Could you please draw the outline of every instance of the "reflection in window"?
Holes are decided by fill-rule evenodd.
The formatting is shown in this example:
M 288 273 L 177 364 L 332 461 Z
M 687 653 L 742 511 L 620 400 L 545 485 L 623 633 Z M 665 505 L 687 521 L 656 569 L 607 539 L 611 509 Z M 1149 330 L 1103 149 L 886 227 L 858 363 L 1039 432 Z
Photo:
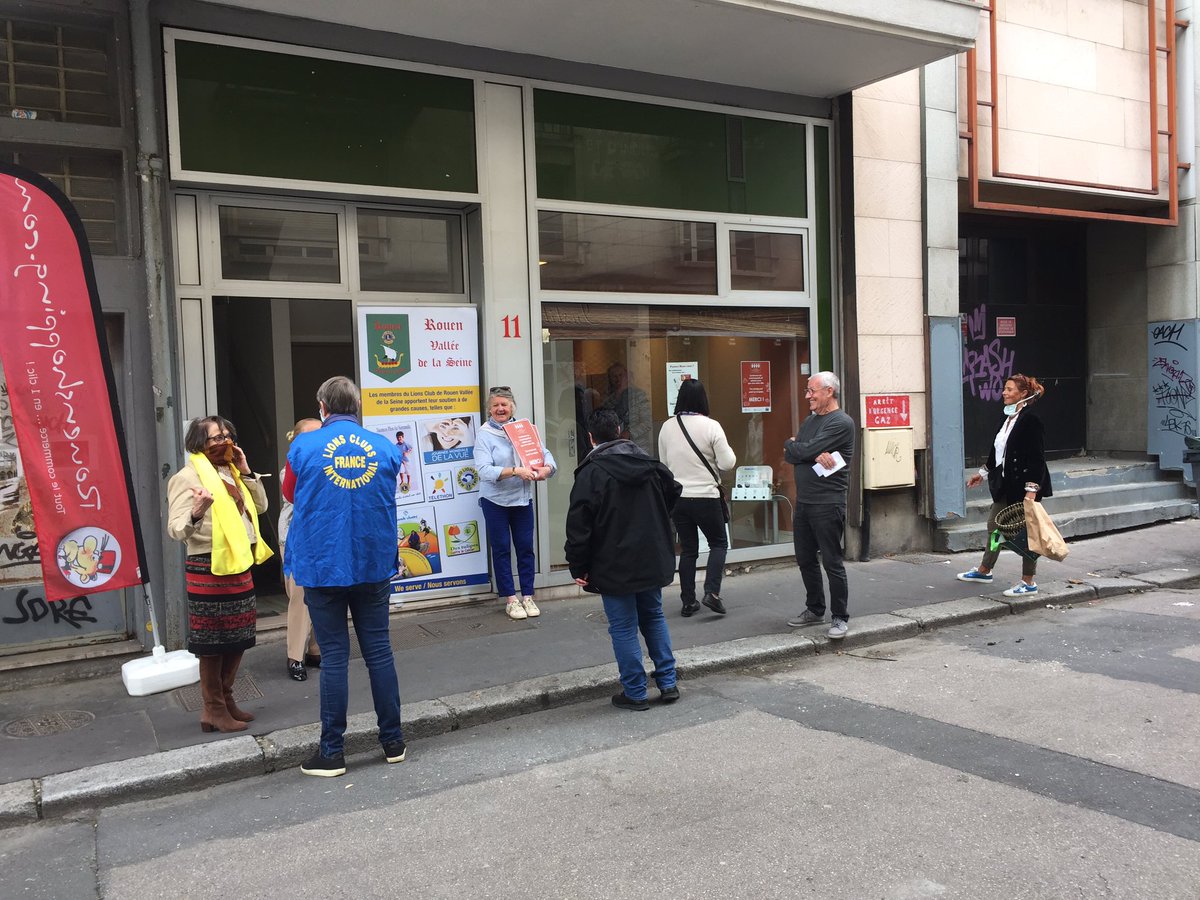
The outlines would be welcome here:
M 227 279 L 290 282 L 337 283 L 341 281 L 337 216 L 333 214 L 290 210 L 246 208 L 221 206 L 219 210 L 220 250 L 223 277 Z
M 362 290 L 377 291 L 425 292 L 459 294 L 463 292 L 461 229 L 459 217 L 401 212 L 360 210 L 358 214 L 358 249 Z
M 716 228 L 715 223 L 539 211 L 539 264 L 542 290 L 596 291 L 629 293 L 680 294 L 716 294 Z
M 573 478 L 573 468 L 587 453 L 586 419 L 596 408 L 630 409 L 628 436 L 656 456 L 658 434 L 673 414 L 670 372 L 683 368 L 696 372 L 707 388 L 713 416 L 721 422 L 741 466 L 771 466 L 774 499 L 767 501 L 735 501 L 730 529 L 734 548 L 754 547 L 791 541 L 791 505 L 795 496 L 793 468 L 783 461 L 783 443 L 795 433 L 806 410 L 802 392 L 810 361 L 808 309 L 739 308 L 732 310 L 711 307 L 582 303 L 542 303 L 543 353 L 547 444 L 560 464 L 559 475 L 547 484 L 550 534 L 561 534 Z M 632 397 L 644 404 L 646 423 L 636 434 Z M 551 541 L 551 564 L 562 565 L 561 541 Z M 743 376 L 752 361 L 757 378 L 767 372 L 766 386 Z M 723 473 L 725 485 L 732 486 L 734 473 Z
M 807 171 L 806 128 L 804 124 L 571 93 L 537 90 L 534 94 L 537 189 L 539 198 L 667 209 L 682 209 L 794 217 L 807 216 Z
M 802 234 L 730 231 L 731 287 L 735 290 L 787 291 L 801 292 L 805 291 L 803 240 Z

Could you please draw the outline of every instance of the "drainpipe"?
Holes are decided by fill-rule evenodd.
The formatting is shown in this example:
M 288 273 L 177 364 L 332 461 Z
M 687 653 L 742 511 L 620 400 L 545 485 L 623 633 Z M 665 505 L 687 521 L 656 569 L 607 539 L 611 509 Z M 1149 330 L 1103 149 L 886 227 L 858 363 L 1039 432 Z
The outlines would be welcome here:
M 150 0 L 129 0 L 131 47 L 136 127 L 136 164 L 144 271 L 145 275 L 152 384 L 155 408 L 156 464 L 160 496 L 165 495 L 165 484 L 180 457 L 175 396 L 174 357 L 175 326 L 165 260 L 161 199 L 163 195 L 163 162 L 159 140 L 152 30 L 148 8 Z M 183 647 L 184 574 L 181 553 L 168 551 L 163 554 L 163 588 L 155 592 L 162 602 L 161 619 L 165 624 L 164 642 L 169 650 Z M 165 532 L 164 505 L 160 504 L 159 516 L 142 520 L 159 523 L 158 541 Z

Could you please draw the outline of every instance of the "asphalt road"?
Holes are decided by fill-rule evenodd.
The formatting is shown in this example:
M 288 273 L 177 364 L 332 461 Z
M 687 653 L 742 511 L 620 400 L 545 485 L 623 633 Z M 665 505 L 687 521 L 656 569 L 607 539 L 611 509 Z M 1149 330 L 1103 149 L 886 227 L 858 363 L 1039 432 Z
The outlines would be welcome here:
M 378 755 L 352 758 L 345 778 L 316 780 L 294 770 L 177 797 L 104 809 L 94 816 L 32 824 L 0 832 L 0 896 L 7 898 L 289 897 L 821 898 L 1189 898 L 1200 897 L 1200 590 L 1155 592 L 952 628 L 906 641 L 804 659 L 791 665 L 681 683 L 682 702 L 640 713 L 583 703 L 414 743 L 407 762 L 388 767 Z

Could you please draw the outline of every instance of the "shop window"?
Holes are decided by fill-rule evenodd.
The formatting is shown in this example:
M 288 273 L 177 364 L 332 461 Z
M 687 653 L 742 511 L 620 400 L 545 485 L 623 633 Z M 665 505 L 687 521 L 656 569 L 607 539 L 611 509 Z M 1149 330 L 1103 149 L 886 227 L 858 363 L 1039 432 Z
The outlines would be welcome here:
M 293 210 L 220 206 L 219 214 L 221 271 L 223 278 L 231 280 L 325 283 L 335 284 L 341 282 L 337 216 L 333 214 Z
M 804 243 L 802 234 L 741 231 L 730 231 L 731 286 L 733 290 L 778 291 L 805 292 L 804 254 Z
M 807 185 L 806 128 L 804 124 L 620 100 L 540 90 L 534 92 L 537 184 L 539 198 L 647 207 L 793 217 L 807 216 Z
M 180 160 L 183 170 L 436 191 L 476 193 L 474 86 L 470 80 L 356 63 L 181 39 L 173 42 Z
M 657 435 L 673 413 L 674 391 L 683 372 L 699 378 L 707 388 L 713 417 L 721 422 L 741 466 L 770 466 L 773 472 L 772 500 L 734 501 L 730 531 L 735 549 L 790 542 L 794 480 L 792 467 L 783 461 L 783 443 L 795 433 L 806 410 L 801 392 L 810 368 L 809 309 L 714 308 L 584 303 L 543 303 L 542 308 L 544 377 L 547 421 L 543 432 L 560 468 L 549 484 L 549 533 L 562 535 L 574 468 L 589 451 L 585 423 L 593 410 L 607 406 L 617 410 L 626 426 L 624 434 L 652 455 L 657 455 Z M 552 563 L 560 567 L 565 562 L 560 539 L 551 540 Z M 722 474 L 726 486 L 733 486 L 733 471 Z M 759 377 L 768 371 L 765 390 Z
M 123 255 L 128 252 L 126 239 L 127 223 L 121 153 L 57 148 L 4 145 L 0 150 L 6 159 L 39 173 L 51 181 L 71 202 L 82 221 L 92 254 L 102 256 Z
M 111 29 L 0 19 L 0 53 L 4 55 L 0 69 L 0 90 L 3 94 L 7 117 L 110 126 L 121 124 L 115 77 Z
M 682 222 L 673 220 L 542 211 L 538 212 L 540 286 L 544 290 L 612 292 L 642 294 L 715 294 L 717 290 L 716 225 L 711 222 Z
M 463 276 L 461 220 L 458 216 L 389 211 L 359 210 L 358 215 L 358 248 L 361 288 L 368 291 L 420 292 L 456 294 L 463 293 Z

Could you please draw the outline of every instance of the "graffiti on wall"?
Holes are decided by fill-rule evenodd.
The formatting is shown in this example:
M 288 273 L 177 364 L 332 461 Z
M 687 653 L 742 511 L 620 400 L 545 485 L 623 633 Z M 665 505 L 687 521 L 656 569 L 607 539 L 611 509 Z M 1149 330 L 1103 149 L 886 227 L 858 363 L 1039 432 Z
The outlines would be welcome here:
M 1005 382 L 1014 373 L 1015 351 L 1004 346 L 998 336 L 988 342 L 987 313 L 986 304 L 981 304 L 964 317 L 963 329 L 966 342 L 963 358 L 963 383 L 969 396 L 985 401 L 1000 400 Z
M 1149 323 L 1148 330 L 1149 351 L 1148 396 L 1148 451 L 1159 455 L 1161 466 L 1165 468 L 1182 468 L 1183 438 L 1197 435 L 1198 400 L 1195 380 L 1200 356 L 1197 346 L 1195 320 Z

